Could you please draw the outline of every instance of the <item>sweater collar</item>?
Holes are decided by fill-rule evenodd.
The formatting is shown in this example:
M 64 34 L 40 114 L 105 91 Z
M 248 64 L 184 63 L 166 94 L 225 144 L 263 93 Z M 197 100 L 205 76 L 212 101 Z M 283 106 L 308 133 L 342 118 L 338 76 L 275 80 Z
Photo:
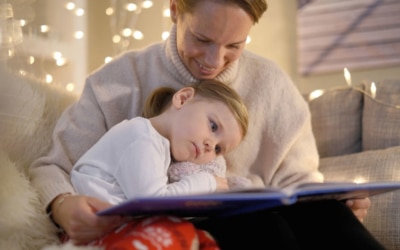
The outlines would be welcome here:
M 180 57 L 177 49 L 176 34 L 176 25 L 174 24 L 171 29 L 170 35 L 165 44 L 166 62 L 167 67 L 169 68 L 171 72 L 175 72 L 175 76 L 176 75 L 180 81 L 192 84 L 193 83 L 197 83 L 198 79 L 194 78 L 183 63 Z M 217 76 L 216 80 L 229 84 L 233 81 L 237 73 L 238 69 L 238 59 L 226 69 Z

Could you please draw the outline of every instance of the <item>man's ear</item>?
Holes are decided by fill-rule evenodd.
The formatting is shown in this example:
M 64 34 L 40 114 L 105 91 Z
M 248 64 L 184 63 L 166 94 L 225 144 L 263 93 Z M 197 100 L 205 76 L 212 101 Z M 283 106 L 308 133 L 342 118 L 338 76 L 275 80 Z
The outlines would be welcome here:
M 176 92 L 173 97 L 172 100 L 172 105 L 178 108 L 182 107 L 186 102 L 194 98 L 195 92 L 194 88 L 190 87 L 184 87 Z

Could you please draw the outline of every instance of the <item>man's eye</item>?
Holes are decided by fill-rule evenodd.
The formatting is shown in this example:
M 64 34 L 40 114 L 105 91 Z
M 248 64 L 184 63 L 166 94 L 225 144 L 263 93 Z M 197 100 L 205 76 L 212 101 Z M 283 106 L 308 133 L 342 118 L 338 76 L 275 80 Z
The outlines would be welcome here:
M 210 120 L 210 124 L 212 132 L 214 132 L 218 130 L 218 126 L 215 122 L 211 121 Z
M 216 154 L 220 154 L 221 152 L 221 147 L 218 145 L 216 145 L 215 148 L 215 152 Z

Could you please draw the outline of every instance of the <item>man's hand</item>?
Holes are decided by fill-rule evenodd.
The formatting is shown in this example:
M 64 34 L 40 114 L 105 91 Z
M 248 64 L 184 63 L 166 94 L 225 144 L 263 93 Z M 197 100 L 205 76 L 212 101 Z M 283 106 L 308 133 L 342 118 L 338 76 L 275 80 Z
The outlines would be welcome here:
M 97 216 L 95 212 L 102 210 L 111 206 L 111 204 L 102 201 L 95 198 L 78 195 L 69 195 L 71 196 L 59 195 L 51 204 L 52 214 L 54 221 L 62 227 L 68 235 L 74 244 L 82 244 L 87 243 L 109 232 L 124 222 L 124 219 L 120 216 Z M 61 202 L 59 201 L 65 199 Z
M 368 198 L 358 199 L 350 199 L 346 201 L 346 205 L 350 208 L 358 219 L 362 222 L 363 222 L 367 214 L 368 210 L 369 206 L 370 208 L 371 203 L 370 199 L 367 197 Z

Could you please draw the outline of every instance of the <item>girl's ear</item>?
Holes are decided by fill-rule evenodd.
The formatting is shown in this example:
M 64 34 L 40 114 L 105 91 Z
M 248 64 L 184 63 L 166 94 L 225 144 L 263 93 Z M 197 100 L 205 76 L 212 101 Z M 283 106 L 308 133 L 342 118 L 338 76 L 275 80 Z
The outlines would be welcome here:
M 184 87 L 176 92 L 173 97 L 172 100 L 172 105 L 178 108 L 182 107 L 186 102 L 194 98 L 195 92 L 194 88 L 190 87 Z

